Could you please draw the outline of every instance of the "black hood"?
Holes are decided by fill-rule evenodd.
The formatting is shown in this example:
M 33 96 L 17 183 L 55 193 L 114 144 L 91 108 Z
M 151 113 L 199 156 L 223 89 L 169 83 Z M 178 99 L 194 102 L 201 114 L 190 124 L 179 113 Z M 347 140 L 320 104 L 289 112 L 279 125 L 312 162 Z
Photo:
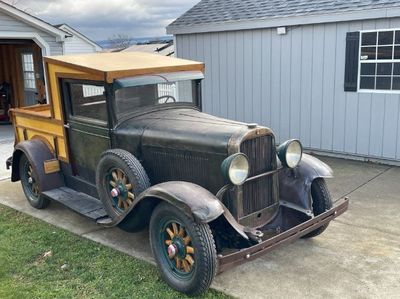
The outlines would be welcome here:
M 170 181 L 188 181 L 200 185 L 212 192 L 217 192 L 224 184 L 220 168 L 222 162 L 228 155 L 228 145 L 233 138 L 242 136 L 251 130 L 246 124 L 215 117 L 192 108 L 173 108 L 160 110 L 126 120 L 115 129 L 114 136 L 116 147 L 124 149 L 132 153 L 140 160 L 148 175 L 152 184 Z
M 122 123 L 116 130 L 117 135 L 128 137 L 128 135 L 133 135 L 140 136 L 140 145 L 143 147 L 164 147 L 182 150 L 187 150 L 199 152 L 212 152 L 222 154 L 227 154 L 227 146 L 231 137 L 234 135 L 247 132 L 249 130 L 246 124 L 216 117 L 199 111 L 195 109 L 183 108 L 179 109 L 175 108 L 156 111 L 129 119 Z

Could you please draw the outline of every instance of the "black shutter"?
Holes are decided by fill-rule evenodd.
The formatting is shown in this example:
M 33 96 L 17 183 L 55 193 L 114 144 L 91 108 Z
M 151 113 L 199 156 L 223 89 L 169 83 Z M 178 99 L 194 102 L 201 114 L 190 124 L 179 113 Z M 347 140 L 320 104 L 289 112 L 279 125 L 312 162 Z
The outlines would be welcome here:
M 348 32 L 346 38 L 346 53 L 345 70 L 344 91 L 357 91 L 358 74 L 359 52 L 359 46 L 360 32 Z

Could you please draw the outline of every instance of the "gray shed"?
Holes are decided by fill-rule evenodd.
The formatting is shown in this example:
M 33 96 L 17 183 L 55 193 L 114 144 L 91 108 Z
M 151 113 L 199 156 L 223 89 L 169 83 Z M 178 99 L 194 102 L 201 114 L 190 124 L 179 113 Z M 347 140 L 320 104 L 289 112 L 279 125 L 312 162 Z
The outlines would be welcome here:
M 400 2 L 388 0 L 338 0 L 334 1 L 318 0 L 267 1 L 259 0 L 203 0 L 167 27 L 167 32 L 175 36 L 176 56 L 206 62 L 206 79 L 203 86 L 204 110 L 215 115 L 248 122 L 254 122 L 271 127 L 276 133 L 278 142 L 291 138 L 299 138 L 305 147 L 311 151 L 331 155 L 396 164 L 400 162 Z

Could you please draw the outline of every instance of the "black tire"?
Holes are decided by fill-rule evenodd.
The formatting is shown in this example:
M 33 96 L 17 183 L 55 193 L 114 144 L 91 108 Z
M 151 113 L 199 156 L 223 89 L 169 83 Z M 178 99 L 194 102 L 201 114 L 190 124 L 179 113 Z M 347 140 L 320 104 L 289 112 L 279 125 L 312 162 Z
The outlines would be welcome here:
M 145 190 L 150 187 L 149 179 L 144 169 L 139 161 L 130 153 L 124 150 L 118 149 L 113 149 L 103 153 L 97 167 L 96 174 L 96 183 L 99 197 L 103 204 L 109 216 L 114 220 L 119 217 L 128 210 L 130 205 L 134 203 L 134 198 L 136 197 Z M 123 205 L 123 208 L 119 206 L 121 194 L 118 198 L 118 204 L 115 203 L 115 197 L 111 196 L 110 190 L 114 189 L 110 184 L 110 173 L 117 172 L 117 170 L 123 174 L 126 180 L 123 184 L 123 179 L 117 180 L 119 185 L 118 186 L 126 185 L 131 185 L 130 189 L 125 190 L 126 194 Z M 136 223 L 134 218 L 132 221 L 123 222 L 125 224 L 121 228 L 125 230 L 132 230 L 131 227 L 136 227 L 141 225 L 140 223 Z M 129 204 L 126 208 L 125 204 Z
M 314 180 L 311 186 L 312 206 L 314 215 L 316 216 L 332 208 L 332 201 L 331 196 L 326 183 L 324 179 L 320 178 Z M 324 225 L 302 237 L 305 238 L 310 238 L 315 237 L 319 235 L 325 231 L 329 224 L 329 223 Z
M 187 216 L 181 211 L 168 203 L 162 202 L 155 209 L 151 217 L 150 224 L 150 244 L 161 275 L 168 285 L 174 289 L 190 296 L 196 296 L 201 294 L 208 290 L 217 271 L 217 254 L 214 239 L 210 228 L 208 224 L 197 223 Z M 173 240 L 179 242 L 180 235 L 175 234 L 175 237 L 170 237 L 169 233 L 164 232 L 164 225 L 170 222 L 176 223 L 180 233 L 182 228 L 184 231 L 181 241 L 186 239 L 189 235 L 189 243 L 184 242 L 185 249 L 181 253 L 179 249 L 177 255 L 172 258 L 168 256 L 168 242 Z M 193 264 L 188 263 L 187 255 L 191 255 Z M 189 266 L 189 271 L 187 271 L 183 263 Z M 184 269 L 179 269 L 178 264 L 178 258 L 180 266 Z M 164 240 L 165 236 L 170 239 L 172 240 Z
M 37 173 L 25 154 L 23 154 L 20 158 L 19 164 L 19 168 L 20 178 L 23 190 L 29 204 L 33 207 L 37 209 L 44 209 L 49 206 L 50 201 L 48 198 L 44 197 L 41 193 L 40 183 L 38 179 Z

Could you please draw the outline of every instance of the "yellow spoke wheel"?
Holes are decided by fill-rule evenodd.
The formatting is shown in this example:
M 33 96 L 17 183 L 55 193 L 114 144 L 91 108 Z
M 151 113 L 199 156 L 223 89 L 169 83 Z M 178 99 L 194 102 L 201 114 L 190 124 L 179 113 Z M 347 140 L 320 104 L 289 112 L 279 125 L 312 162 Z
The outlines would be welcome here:
M 174 206 L 168 203 L 162 202 L 154 209 L 150 222 L 150 241 L 152 250 L 162 276 L 165 281 L 174 289 L 189 295 L 199 295 L 207 289 L 211 283 L 216 271 L 217 260 L 214 240 L 209 225 L 202 223 L 198 223 Z

